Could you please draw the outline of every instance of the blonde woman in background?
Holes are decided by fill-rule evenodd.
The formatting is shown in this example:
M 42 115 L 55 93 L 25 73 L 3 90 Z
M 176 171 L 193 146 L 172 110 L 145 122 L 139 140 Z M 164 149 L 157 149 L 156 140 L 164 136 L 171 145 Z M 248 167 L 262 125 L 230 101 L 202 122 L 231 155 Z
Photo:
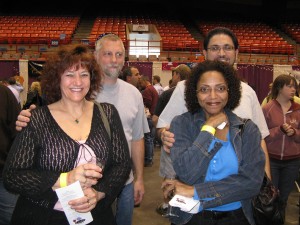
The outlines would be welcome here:
M 41 86 L 39 81 L 35 81 L 31 83 L 30 91 L 28 93 L 26 102 L 23 107 L 23 109 L 27 109 L 29 108 L 31 104 L 35 104 L 36 106 L 40 106 L 45 105 L 42 98 L 42 93 Z

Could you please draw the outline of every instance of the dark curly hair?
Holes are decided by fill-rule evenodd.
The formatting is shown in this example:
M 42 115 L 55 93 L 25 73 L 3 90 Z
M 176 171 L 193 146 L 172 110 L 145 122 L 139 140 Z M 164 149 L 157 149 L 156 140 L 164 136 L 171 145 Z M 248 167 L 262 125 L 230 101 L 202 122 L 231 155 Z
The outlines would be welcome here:
M 86 68 L 90 74 L 90 88 L 86 96 L 86 100 L 91 100 L 95 98 L 96 94 L 100 91 L 101 87 L 101 83 L 102 71 L 97 63 L 91 50 L 87 45 L 81 44 L 71 44 L 63 46 L 57 51 L 49 56 L 43 68 L 42 72 L 41 85 L 42 91 L 46 99 L 48 104 L 53 103 L 61 99 L 61 92 L 60 87 L 61 77 L 64 72 L 69 68 L 75 65 L 78 70 L 80 66 L 81 67 Z
M 186 82 L 185 95 L 185 99 L 187 108 L 189 112 L 194 113 L 200 109 L 201 107 L 198 102 L 197 95 L 197 84 L 201 77 L 205 72 L 211 71 L 215 71 L 220 72 L 223 76 L 226 82 L 229 89 L 228 92 L 228 101 L 225 107 L 231 109 L 231 110 L 238 106 L 240 101 L 241 95 L 241 86 L 240 81 L 236 74 L 236 70 L 231 66 L 227 63 L 219 61 L 213 61 L 207 60 L 201 63 L 200 63 L 193 67 L 191 75 Z

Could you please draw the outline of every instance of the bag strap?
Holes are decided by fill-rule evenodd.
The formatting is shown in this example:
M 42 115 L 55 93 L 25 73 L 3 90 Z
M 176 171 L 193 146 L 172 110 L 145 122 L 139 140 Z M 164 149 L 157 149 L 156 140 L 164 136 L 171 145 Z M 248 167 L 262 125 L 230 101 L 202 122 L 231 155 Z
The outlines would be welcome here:
M 105 113 L 100 103 L 99 103 L 95 101 L 94 100 L 94 104 L 96 104 L 98 106 L 101 116 L 103 122 L 106 130 L 108 134 L 110 139 L 111 139 L 111 132 L 109 122 Z

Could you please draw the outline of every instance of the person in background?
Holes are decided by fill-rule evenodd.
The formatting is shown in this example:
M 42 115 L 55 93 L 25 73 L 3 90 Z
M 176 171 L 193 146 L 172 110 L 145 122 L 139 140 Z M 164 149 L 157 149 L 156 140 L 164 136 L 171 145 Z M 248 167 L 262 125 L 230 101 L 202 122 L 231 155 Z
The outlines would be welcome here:
M 159 97 L 158 102 L 155 109 L 154 114 L 152 117 L 152 121 L 155 128 L 156 128 L 157 122 L 160 115 L 163 110 L 167 104 L 175 88 L 175 86 L 167 90 L 162 93 Z M 179 81 L 188 79 L 190 77 L 191 71 L 190 67 L 184 64 L 181 64 L 176 67 L 172 69 L 172 82 L 176 85 Z M 176 175 L 172 167 L 169 168 L 172 170 L 166 173 L 164 172 L 165 166 L 165 164 L 171 164 L 170 158 L 166 152 L 164 151 L 163 146 L 161 146 L 160 165 L 160 169 L 159 174 L 163 179 L 168 176 L 166 175 L 170 173 L 172 177 Z M 164 198 L 163 202 L 157 206 L 156 211 L 159 214 L 165 217 L 167 213 L 168 205 L 168 199 Z M 160 138 L 155 133 L 156 138 L 160 140 Z
M 239 45 L 238 40 L 234 33 L 229 29 L 225 27 L 216 27 L 208 32 L 203 42 L 203 54 L 207 60 L 214 60 L 223 61 L 233 66 L 237 59 L 239 50 Z M 262 135 L 262 140 L 261 144 L 265 154 L 266 158 L 265 171 L 269 178 L 271 178 L 270 168 L 267 148 L 264 139 L 270 134 L 256 94 L 250 86 L 243 82 L 241 82 L 241 99 L 240 104 L 232 111 L 240 117 L 250 119 L 259 127 Z M 169 152 L 169 149 L 173 144 L 176 138 L 172 133 L 167 130 L 174 116 L 179 115 L 187 111 L 184 99 L 185 81 L 179 81 L 167 105 L 161 114 L 159 118 L 157 126 L 158 130 L 158 134 L 161 138 L 166 151 Z
M 164 92 L 165 91 L 172 87 L 172 79 L 170 79 L 168 85 L 163 88 Z M 175 85 L 174 84 L 174 86 L 175 86 Z
M 139 80 L 141 76 L 137 67 L 132 66 L 128 66 L 130 67 L 126 67 L 123 71 L 123 75 L 122 73 L 123 80 L 131 84 L 140 90 L 141 88 L 139 86 Z
M 39 81 L 35 81 L 31 83 L 30 91 L 28 92 L 27 97 L 26 103 L 24 104 L 22 109 L 27 109 L 33 104 L 37 106 L 41 106 L 44 105 L 42 96 L 42 92 L 41 88 L 40 83 Z
M 20 95 L 20 93 L 23 91 L 24 87 L 17 83 L 15 77 L 11 77 L 6 79 L 1 82 L 10 89 L 15 96 L 17 100 L 18 103 L 21 104 Z
M 265 138 L 269 154 L 272 178 L 272 182 L 280 190 L 280 198 L 283 216 L 284 215 L 289 195 L 293 188 L 295 180 L 298 178 L 300 162 L 300 104 L 296 103 L 293 99 L 295 95 L 297 87 L 297 83 L 294 77 L 287 75 L 279 75 L 273 82 L 271 93 L 272 99 L 265 105 L 262 108 L 270 133 L 270 135 Z
M 143 91 L 143 87 L 141 87 L 141 81 L 140 83 L 141 76 L 137 67 L 131 66 L 129 66 L 123 70 L 123 72 L 122 76 L 125 81 L 131 84 L 137 88 L 142 92 Z M 149 132 L 148 132 L 143 135 L 146 137 L 147 137 L 145 144 L 146 152 L 150 152 L 152 151 L 148 149 L 152 149 L 152 144 L 150 144 L 150 140 L 151 138 Z M 152 158 L 151 156 L 144 160 L 148 162 L 146 163 L 145 161 L 144 165 L 147 166 L 152 166 Z M 149 108 L 145 108 L 145 113 L 147 117 L 151 117 L 151 114 Z M 154 128 L 151 129 L 153 129 L 152 134 L 153 138 L 151 139 L 155 139 L 154 135 L 153 133 L 155 132 Z M 151 125 L 152 128 L 151 122 L 148 121 L 149 126 L 149 130 Z M 154 149 L 155 140 L 153 140 L 154 144 L 153 143 L 153 147 Z M 151 160 L 149 159 L 148 161 L 148 158 L 150 158 L 151 158 Z M 146 144 L 147 141 L 148 144 Z
M 148 76 L 142 75 L 139 81 L 142 91 L 142 95 L 145 108 L 145 109 L 149 111 L 149 114 L 147 118 L 149 128 L 150 132 L 146 133 L 145 134 L 145 157 L 144 166 L 147 167 L 151 167 L 153 163 L 154 145 L 154 139 L 155 129 L 152 122 L 152 116 L 154 113 L 155 108 L 158 100 L 158 94 L 156 90 L 151 84 Z
M 17 201 L 18 195 L 8 192 L 4 186 L 3 181 L 3 170 L 10 148 L 17 133 L 15 129 L 15 122 L 20 111 L 20 105 L 17 101 L 14 95 L 9 88 L 4 85 L 0 85 L 0 106 L 1 104 L 0 111 L 0 156 L 0 225 L 9 225 L 11 217 L 13 213 L 14 208 Z
M 159 96 L 163 93 L 164 90 L 160 82 L 160 77 L 158 75 L 154 75 L 152 79 L 153 86 L 156 90 L 157 91 Z
M 24 90 L 23 84 L 24 80 L 23 77 L 17 75 L 11 78 L 16 81 L 14 82 L 16 83 L 12 84 L 12 87 L 16 89 L 19 93 L 20 104 L 21 102 L 21 96 L 20 96 L 21 94 Z
M 165 180 L 162 186 L 165 196 L 170 191 L 183 196 L 199 200 L 201 204 L 195 214 L 189 214 L 177 208 L 177 217 L 169 219 L 176 224 L 197 225 L 208 225 L 212 224 L 225 225 L 246 225 L 255 224 L 251 207 L 251 199 L 259 193 L 264 174 L 265 157 L 261 147 L 261 134 L 256 124 L 252 120 L 245 121 L 231 111 L 239 105 L 241 97 L 240 81 L 236 74 L 236 70 L 226 62 L 207 60 L 193 67 L 191 76 L 186 82 L 185 98 L 188 112 L 174 117 L 169 130 L 176 135 L 176 139 L 171 149 L 171 160 L 178 180 Z M 185 222 L 177 223 L 183 218 Z M 223 122 L 225 126 L 219 127 Z
M 263 100 L 261 104 L 261 107 L 267 103 L 271 100 L 271 91 L 273 83 L 274 82 L 271 82 L 268 87 L 269 87 L 269 91 L 267 95 Z
M 4 167 L 3 178 L 5 187 L 10 191 L 20 194 L 11 221 L 11 225 L 30 224 L 65 225 L 69 224 L 56 194 L 55 190 L 78 181 L 84 193 L 83 197 L 71 200 L 68 203 L 72 209 L 80 213 L 91 212 L 94 221 L 88 224 L 116 225 L 112 210 L 111 204 L 122 189 L 131 169 L 131 165 L 128 147 L 118 112 L 112 104 L 102 103 L 101 105 L 109 123 L 111 134 L 107 133 L 99 108 L 93 101 L 96 91 L 101 90 L 101 76 L 100 69 L 91 50 L 84 44 L 75 45 L 63 46 L 56 52 L 49 56 L 43 68 L 43 74 L 41 82 L 42 89 L 50 105 L 39 107 L 32 112 L 31 121 L 16 137 L 10 150 Z M 96 163 L 95 157 L 100 158 L 105 161 L 105 169 L 99 167 Z
M 122 75 L 122 79 L 128 83 L 133 85 L 135 87 L 140 91 L 141 91 L 140 80 L 141 76 L 137 67 L 131 66 L 124 68 Z M 145 119 L 148 115 L 149 116 L 150 111 L 145 109 L 144 111 L 145 115 Z M 137 202 L 135 201 L 134 207 L 139 207 L 141 202 Z M 149 131 L 149 129 L 145 131 L 144 136 L 144 137 L 148 135 Z M 146 126 L 144 126 L 149 128 L 148 121 Z M 129 224 L 128 222 L 127 224 Z
M 153 86 L 156 90 L 158 94 L 159 98 L 161 96 L 164 91 L 162 86 L 160 82 L 160 77 L 158 75 L 154 75 L 152 78 L 152 82 Z M 156 134 L 156 130 L 155 126 L 157 126 L 153 124 L 153 138 L 154 146 L 160 146 L 160 141 L 159 136 L 158 138 Z M 153 116 L 155 115 L 152 115 L 152 123 L 153 121 Z
M 158 120 L 159 117 L 161 113 L 167 104 L 176 86 L 179 81 L 186 80 L 190 75 L 191 71 L 190 67 L 185 64 L 181 64 L 176 67 L 172 68 L 172 81 L 171 83 L 175 85 L 173 86 L 164 92 L 162 94 L 159 98 L 157 104 L 155 108 L 154 115 L 153 113 L 152 119 L 154 127 L 156 127 Z
M 270 100 L 272 100 L 271 90 L 272 88 L 273 82 L 269 84 L 269 88 L 270 90 L 268 94 L 264 99 L 261 104 L 261 108 L 262 107 L 267 104 Z M 298 103 L 299 105 L 300 103 L 300 99 L 298 95 L 297 97 L 297 92 L 296 90 L 295 96 L 293 98 L 294 102 Z

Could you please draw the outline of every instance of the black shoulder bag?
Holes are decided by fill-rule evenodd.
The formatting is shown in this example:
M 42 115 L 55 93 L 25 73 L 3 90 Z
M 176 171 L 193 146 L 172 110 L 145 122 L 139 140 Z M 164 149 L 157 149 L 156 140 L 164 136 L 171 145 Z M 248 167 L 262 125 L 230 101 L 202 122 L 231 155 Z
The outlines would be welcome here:
M 260 191 L 260 193 L 252 199 L 252 206 L 253 214 L 255 221 L 256 225 L 279 225 L 284 224 L 284 220 L 283 216 L 281 212 L 281 209 L 279 201 L 279 191 L 274 185 L 270 179 L 268 178 L 266 174 L 265 173 L 262 185 Z
M 279 191 L 265 173 L 264 177 L 259 194 L 252 199 L 251 204 L 252 204 L 253 216 L 255 220 L 256 225 L 279 225 L 284 224 L 284 220 L 283 216 L 281 212 L 279 200 Z M 244 123 L 241 127 L 241 135 L 243 134 L 243 130 L 248 120 L 249 119 L 244 119 Z

